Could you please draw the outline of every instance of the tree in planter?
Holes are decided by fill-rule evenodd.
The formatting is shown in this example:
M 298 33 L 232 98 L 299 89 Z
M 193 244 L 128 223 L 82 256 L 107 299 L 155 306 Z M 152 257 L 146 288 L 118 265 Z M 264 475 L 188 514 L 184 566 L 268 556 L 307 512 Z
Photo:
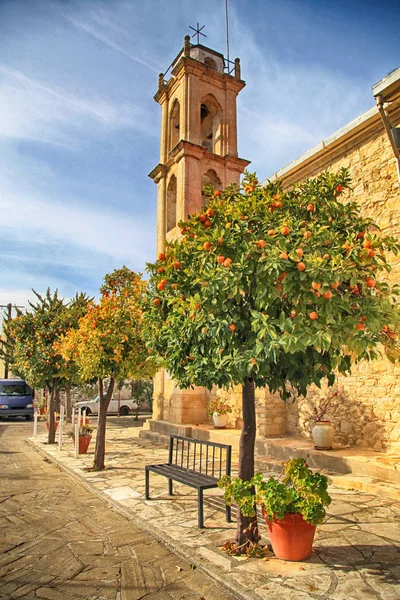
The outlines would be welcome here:
M 326 173 L 284 192 L 278 182 L 260 188 L 254 175 L 246 174 L 242 192 L 234 184 L 223 192 L 208 190 L 210 198 L 202 213 L 193 215 L 181 224 L 181 239 L 166 243 L 166 251 L 159 254 L 157 262 L 148 266 L 150 281 L 145 320 L 148 326 L 148 343 L 150 348 L 164 358 L 165 366 L 182 388 L 198 385 L 210 389 L 214 385 L 227 388 L 242 384 L 243 427 L 240 442 L 239 477 L 247 482 L 254 476 L 255 412 L 255 388 L 267 386 L 271 392 L 278 391 L 284 401 L 297 395 L 306 395 L 308 386 L 314 383 L 319 386 L 325 377 L 332 386 L 336 372 L 348 374 L 354 362 L 374 359 L 378 356 L 377 346 L 381 344 L 390 360 L 399 359 L 397 335 L 399 329 L 398 286 L 391 287 L 380 278 L 380 273 L 390 272 L 386 252 L 399 253 L 399 243 L 391 237 L 382 237 L 378 227 L 369 219 L 363 218 L 356 203 L 349 199 L 350 182 L 347 171 L 343 169 L 337 174 Z M 237 543 L 242 546 L 247 536 L 253 542 L 258 535 L 254 518 L 240 515 L 238 521 Z
M 136 378 L 153 375 L 154 366 L 144 342 L 143 333 L 141 303 L 145 292 L 146 284 L 139 275 L 127 268 L 123 267 L 106 276 L 101 290 L 101 297 L 98 304 L 91 303 L 85 316 L 79 320 L 79 328 L 71 331 L 61 339 L 59 349 L 65 360 L 71 360 L 77 364 L 79 373 L 83 380 L 90 380 L 96 376 L 98 381 L 99 409 L 94 464 L 94 470 L 103 470 L 105 465 L 105 449 L 106 417 L 116 381 L 121 381 L 127 378 Z M 104 380 L 109 380 L 108 387 L 105 391 Z

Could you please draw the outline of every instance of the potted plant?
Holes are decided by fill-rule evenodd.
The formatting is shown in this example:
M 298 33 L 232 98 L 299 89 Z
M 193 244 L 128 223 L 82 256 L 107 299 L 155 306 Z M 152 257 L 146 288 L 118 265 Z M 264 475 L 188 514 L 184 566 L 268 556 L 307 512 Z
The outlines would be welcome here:
M 283 465 L 283 470 L 279 478 L 271 477 L 265 482 L 262 473 L 257 473 L 250 481 L 246 481 L 228 476 L 223 477 L 218 483 L 219 487 L 225 489 L 224 497 L 227 504 L 236 503 L 244 516 L 255 517 L 257 503 L 261 506 L 263 515 L 266 521 L 273 550 L 277 557 L 285 560 L 300 561 L 310 557 L 316 526 L 322 523 L 326 515 L 325 507 L 332 503 L 327 491 L 328 482 L 326 477 L 317 472 L 313 473 L 303 458 L 287 460 Z
M 88 450 L 89 445 L 92 438 L 93 429 L 87 425 L 83 425 L 79 427 L 79 454 L 86 454 Z M 75 444 L 75 433 L 73 429 L 67 433 L 72 439 Z
M 315 445 L 315 449 L 320 450 L 331 450 L 334 437 L 334 427 L 331 421 L 326 418 L 327 413 L 335 406 L 338 393 L 338 391 L 332 391 L 324 397 L 317 400 L 312 412 L 307 420 L 316 422 L 311 432 L 312 438 Z
M 228 415 L 233 410 L 228 402 L 221 399 L 222 398 L 215 397 L 210 400 L 208 406 L 208 415 L 212 416 L 215 428 L 226 428 L 228 420 Z

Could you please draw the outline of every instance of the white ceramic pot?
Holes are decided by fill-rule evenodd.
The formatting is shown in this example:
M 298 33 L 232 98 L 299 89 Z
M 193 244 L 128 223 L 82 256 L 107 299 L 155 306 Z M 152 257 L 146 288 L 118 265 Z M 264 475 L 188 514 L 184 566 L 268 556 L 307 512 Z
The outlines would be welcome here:
M 213 419 L 215 428 L 226 428 L 228 420 L 228 415 L 226 414 L 219 414 L 215 412 L 213 414 Z
M 314 442 L 316 449 L 321 450 L 328 450 L 332 449 L 333 440 L 334 436 L 334 427 L 330 421 L 320 421 L 315 424 L 312 430 L 312 438 Z

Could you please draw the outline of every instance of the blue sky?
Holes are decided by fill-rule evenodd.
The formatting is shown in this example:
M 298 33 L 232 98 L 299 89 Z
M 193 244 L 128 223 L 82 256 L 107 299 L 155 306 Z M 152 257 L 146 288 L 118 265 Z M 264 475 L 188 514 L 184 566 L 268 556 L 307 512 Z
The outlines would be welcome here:
M 197 22 L 206 26 L 207 39 L 202 43 L 225 53 L 225 0 L 72 0 L 0 0 L 0 303 L 26 304 L 32 287 L 41 293 L 49 286 L 68 298 L 81 289 L 95 296 L 104 274 L 124 264 L 143 272 L 146 261 L 154 259 L 155 247 L 156 185 L 146 176 L 159 160 L 160 107 L 153 100 L 159 72 L 164 72 L 183 45 L 183 38 Z M 400 64 L 398 27 L 400 20 L 400 4 L 393 1 L 372 2 L 353 0 L 230 0 L 230 57 L 240 56 L 245 87 L 238 100 L 239 156 L 252 161 L 251 167 L 262 180 L 374 105 L 371 86 Z

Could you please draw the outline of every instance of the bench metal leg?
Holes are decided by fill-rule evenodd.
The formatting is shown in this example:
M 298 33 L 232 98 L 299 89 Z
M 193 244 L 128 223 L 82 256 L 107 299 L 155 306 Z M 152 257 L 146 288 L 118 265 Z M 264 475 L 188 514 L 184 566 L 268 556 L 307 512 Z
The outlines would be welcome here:
M 203 506 L 203 490 L 199 488 L 198 493 L 198 527 L 200 528 L 204 528 Z
M 148 500 L 150 499 L 149 492 L 149 470 L 147 469 L 145 469 L 145 499 Z
M 169 495 L 173 495 L 173 481 L 172 479 L 168 479 L 168 488 L 169 492 L 168 490 Z
M 231 515 L 231 506 L 226 505 L 226 520 L 228 523 L 232 522 Z

